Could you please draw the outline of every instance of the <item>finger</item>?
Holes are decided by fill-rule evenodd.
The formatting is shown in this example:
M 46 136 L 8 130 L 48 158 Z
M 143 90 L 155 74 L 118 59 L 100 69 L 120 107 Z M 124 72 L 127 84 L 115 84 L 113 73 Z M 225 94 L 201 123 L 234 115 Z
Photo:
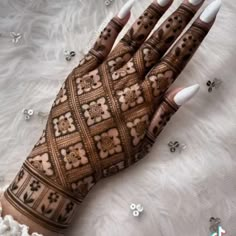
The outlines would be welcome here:
M 198 91 L 200 87 L 197 83 L 195 85 L 188 87 L 184 88 L 180 88 L 172 90 L 165 95 L 162 102 L 154 115 L 149 127 L 148 132 L 148 133 L 152 135 L 152 137 L 156 138 L 160 133 L 170 119 L 173 114 L 183 105 L 193 97 Z
M 204 10 L 200 16 L 193 24 L 190 28 L 177 42 L 170 51 L 166 54 L 158 65 L 154 67 L 146 77 L 147 79 L 143 83 L 145 84 L 143 85 L 149 92 L 149 98 L 153 103 L 153 99 L 160 102 L 161 97 L 177 77 L 184 68 L 196 51 L 212 26 L 215 20 L 215 18 L 220 8 L 221 4 L 221 0 L 217 0 L 212 3 Z
M 139 147 L 141 151 L 137 154 L 135 159 L 136 161 L 142 158 L 148 152 L 158 136 L 171 118 L 179 108 L 191 99 L 198 91 L 200 87 L 198 84 L 196 84 L 185 88 L 177 88 L 172 90 L 165 94 L 165 95 L 160 105 L 153 116 L 148 129 L 145 136 L 144 142 L 143 142 L 141 147 Z
M 124 26 L 128 21 L 130 17 L 130 11 L 133 5 L 134 0 L 130 0 L 123 6 L 119 12 L 108 24 L 101 33 L 99 37 L 92 48 L 85 57 L 81 60 L 79 64 L 75 70 L 77 76 L 80 76 L 96 68 L 107 56 L 109 54 L 118 35 Z
M 112 51 L 108 57 L 107 61 L 109 66 L 110 66 L 111 72 L 120 68 L 127 62 L 146 39 L 155 26 L 158 21 L 164 13 L 169 7 L 174 0 L 153 0 L 152 4 L 150 4 L 140 17 L 136 21 Z M 115 62 L 115 66 L 113 66 L 114 64 Z
M 198 10 L 203 4 L 204 0 L 184 0 L 177 10 L 164 21 L 161 25 L 151 36 L 140 48 L 135 54 L 133 58 L 134 67 L 135 67 L 140 78 L 143 79 L 145 75 L 160 59 L 166 52 L 172 44 L 179 36 Z

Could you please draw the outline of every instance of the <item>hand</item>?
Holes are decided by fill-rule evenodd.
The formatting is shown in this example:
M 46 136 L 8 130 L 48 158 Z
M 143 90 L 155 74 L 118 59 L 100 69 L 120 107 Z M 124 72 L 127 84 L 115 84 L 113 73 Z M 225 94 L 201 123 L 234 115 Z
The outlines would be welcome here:
M 148 7 L 118 44 L 111 52 L 114 41 L 129 18 L 133 1 L 130 0 L 112 20 L 102 32 L 94 46 L 76 68 L 72 71 L 63 84 L 54 102 L 43 134 L 23 164 L 21 169 L 12 183 L 4 194 L 6 201 L 13 206 L 22 214 L 46 229 L 59 233 L 63 232 L 70 224 L 77 205 L 81 203 L 89 191 L 100 179 L 114 174 L 126 168 L 143 157 L 149 151 L 151 146 L 170 118 L 178 109 L 182 105 L 194 95 L 200 86 L 196 85 L 184 89 L 180 88 L 166 92 L 169 87 L 175 80 L 189 61 L 201 43 L 213 24 L 220 5 L 218 0 L 205 9 L 201 15 L 178 41 L 174 43 L 202 4 L 202 0 L 184 0 L 180 7 L 146 40 L 148 36 L 158 21 L 171 4 L 171 0 L 156 0 Z

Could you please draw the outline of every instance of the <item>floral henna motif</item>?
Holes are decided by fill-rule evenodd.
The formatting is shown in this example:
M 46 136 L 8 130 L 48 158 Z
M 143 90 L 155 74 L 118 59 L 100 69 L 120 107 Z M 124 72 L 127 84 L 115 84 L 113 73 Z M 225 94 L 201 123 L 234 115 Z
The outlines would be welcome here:
M 65 210 L 64 214 L 60 214 L 58 218 L 57 217 L 57 222 L 61 223 L 65 223 L 68 219 L 70 214 L 74 209 L 75 208 L 75 204 L 74 203 L 70 201 L 70 202 L 66 204 Z
M 83 144 L 80 142 L 75 145 L 71 146 L 66 149 L 62 149 L 61 152 L 61 153 L 63 157 L 64 163 L 65 161 L 65 166 L 66 170 L 71 170 L 72 168 L 76 168 L 80 166 L 80 165 L 84 165 L 88 163 L 88 158 L 86 157 L 86 153 L 83 147 Z
M 34 197 L 33 199 L 33 194 L 38 191 L 41 187 L 41 185 L 39 181 L 38 180 L 34 180 L 30 183 L 29 187 L 30 185 L 30 192 L 26 191 L 23 196 L 23 199 L 24 203 L 29 204 L 33 203 L 35 199 Z
M 41 177 L 32 175 L 32 171 L 26 162 L 23 167 L 16 177 L 14 181 L 15 186 L 13 190 L 13 185 L 10 186 L 5 193 L 5 196 L 11 203 L 13 198 L 18 203 L 17 210 L 21 205 L 24 209 L 24 211 L 28 209 L 33 213 L 31 216 L 32 220 L 46 226 L 50 229 L 58 230 L 62 230 L 68 227 L 72 219 L 72 216 L 76 207 L 80 201 L 76 200 L 72 194 L 68 192 L 67 193 L 59 187 L 59 189 L 53 182 L 47 181 Z M 18 183 L 23 181 L 23 183 L 19 184 Z
M 135 84 L 130 87 L 125 88 L 123 91 L 117 91 L 117 95 L 119 96 L 119 100 L 122 112 L 123 111 L 125 111 L 135 106 L 144 102 L 144 98 L 143 98 L 141 89 L 139 85 L 137 84 Z
M 172 71 L 168 70 L 168 71 L 163 72 L 156 75 L 150 75 L 149 78 L 150 82 L 151 80 L 151 85 L 153 89 L 153 96 L 155 96 L 155 97 L 163 95 L 164 93 L 172 82 L 173 82 L 174 78 L 174 73 Z M 154 70 L 153 73 L 151 74 L 154 74 Z
M 84 115 L 87 120 L 88 127 L 96 123 L 98 123 L 111 117 L 111 115 L 109 111 L 108 110 L 108 106 L 104 97 L 102 97 L 98 99 L 87 104 L 82 105 L 82 109 L 84 110 Z
M 128 53 L 124 54 L 123 56 L 119 56 L 115 58 L 108 61 L 109 71 L 112 73 L 117 70 L 121 68 L 125 63 L 127 61 L 130 59 L 130 54 Z
M 150 13 L 146 11 L 145 13 L 144 11 L 144 14 L 138 18 L 137 25 L 141 25 L 141 23 L 144 29 L 148 29 L 149 27 L 153 27 L 154 23 L 155 23 L 154 18 L 154 16 Z
M 22 169 L 21 169 L 17 176 L 11 185 L 11 187 L 10 187 L 12 191 L 14 191 L 18 189 L 20 187 L 18 185 L 19 183 L 23 178 L 25 174 L 24 170 Z
M 75 192 L 77 192 L 81 194 L 83 195 L 81 196 L 86 196 L 89 191 L 94 185 L 95 184 L 94 179 L 92 176 L 88 176 L 90 177 L 86 177 L 81 180 L 80 180 L 76 182 L 72 183 L 72 184 L 71 188 L 72 186 L 73 192 L 77 193 Z
M 50 192 L 50 193 L 47 198 L 48 199 L 48 203 L 47 205 L 43 204 L 42 203 L 41 210 L 42 214 L 45 216 L 47 216 L 51 214 L 55 208 L 51 206 L 54 204 L 58 202 L 60 196 L 59 195 L 57 192 Z
M 133 139 L 132 141 L 134 146 L 137 146 L 144 137 L 146 133 L 147 128 L 149 123 L 148 115 L 144 115 L 143 117 L 137 118 L 131 122 L 129 122 L 128 121 L 127 126 L 130 130 L 130 133 Z
M 71 115 L 71 112 L 67 112 L 66 114 L 59 116 L 61 117 L 55 118 L 53 120 L 54 128 L 55 132 L 55 136 L 58 137 L 62 135 L 64 135 L 72 132 L 76 130 L 75 127 L 73 119 Z
M 121 143 L 119 136 L 118 130 L 115 128 L 111 128 L 113 129 L 110 129 L 106 132 L 104 132 L 100 135 L 96 135 L 94 138 L 94 139 L 97 143 L 97 147 L 99 151 L 99 157 L 103 159 L 116 153 L 118 153 L 122 152 L 122 148 Z
M 52 176 L 54 173 L 52 167 L 52 166 L 49 160 L 49 156 L 48 153 L 43 153 L 45 154 L 34 156 L 36 157 L 28 157 L 28 160 L 34 168 L 38 169 L 40 172 L 47 176 Z
M 103 38 L 104 40 L 108 40 L 111 36 L 111 31 L 112 31 L 110 27 L 105 27 L 103 31 L 101 33 L 99 37 L 100 39 Z
M 153 50 L 149 47 L 145 47 L 142 51 L 143 53 L 143 57 L 145 64 L 145 68 L 149 68 L 153 66 L 157 61 L 157 57 L 155 51 Z
M 123 78 L 128 75 L 135 73 L 136 71 L 134 67 L 134 63 L 131 59 L 129 62 L 117 71 L 113 72 L 112 74 L 112 78 L 113 80 L 117 80 L 121 78 Z
M 88 92 L 92 90 L 96 89 L 102 86 L 102 83 L 100 77 L 98 73 L 98 71 L 97 69 L 90 72 L 84 76 L 80 78 L 80 77 L 76 79 L 77 89 L 77 94 L 80 95 L 86 92 Z

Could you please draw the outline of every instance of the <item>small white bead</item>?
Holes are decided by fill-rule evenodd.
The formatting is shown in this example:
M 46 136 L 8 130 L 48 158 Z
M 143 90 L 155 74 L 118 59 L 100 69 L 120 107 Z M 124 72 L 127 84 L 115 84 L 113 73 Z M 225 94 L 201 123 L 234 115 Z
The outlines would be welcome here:
M 133 212 L 133 216 L 137 217 L 138 215 L 139 217 L 139 211 L 135 210 Z
M 139 212 L 143 212 L 144 209 L 142 205 L 140 204 L 138 204 L 137 203 L 136 208 Z
M 22 112 L 24 114 L 28 114 L 28 109 L 23 109 Z
M 28 115 L 32 116 L 34 114 L 34 110 L 33 109 L 29 109 L 28 111 Z
M 110 1 L 108 0 L 106 0 L 105 3 L 106 6 L 110 5 Z
M 25 120 L 30 120 L 31 117 L 29 115 L 25 115 Z
M 130 206 L 130 207 L 131 210 L 135 210 L 136 208 L 136 206 L 133 202 Z

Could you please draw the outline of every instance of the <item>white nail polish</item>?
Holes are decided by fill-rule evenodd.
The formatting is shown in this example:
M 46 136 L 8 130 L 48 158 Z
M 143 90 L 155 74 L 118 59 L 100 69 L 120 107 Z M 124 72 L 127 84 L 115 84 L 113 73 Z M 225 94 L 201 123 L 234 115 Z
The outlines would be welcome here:
M 199 5 L 203 0 L 188 0 L 189 2 L 190 3 L 195 6 Z
M 221 0 L 215 0 L 215 1 L 208 5 L 202 13 L 200 17 L 200 18 L 203 22 L 208 23 L 212 22 L 216 16 L 221 6 Z
M 117 16 L 121 19 L 125 18 L 130 11 L 135 1 L 136 0 L 131 0 L 127 1 L 123 7 L 122 7 Z
M 194 84 L 196 85 L 193 85 L 189 87 L 183 89 L 177 93 L 174 97 L 174 102 L 179 106 L 183 105 L 185 103 L 193 97 L 198 91 L 200 87 L 198 84 Z
M 168 5 L 171 0 L 157 0 L 157 3 L 162 7 L 166 7 L 164 6 Z

